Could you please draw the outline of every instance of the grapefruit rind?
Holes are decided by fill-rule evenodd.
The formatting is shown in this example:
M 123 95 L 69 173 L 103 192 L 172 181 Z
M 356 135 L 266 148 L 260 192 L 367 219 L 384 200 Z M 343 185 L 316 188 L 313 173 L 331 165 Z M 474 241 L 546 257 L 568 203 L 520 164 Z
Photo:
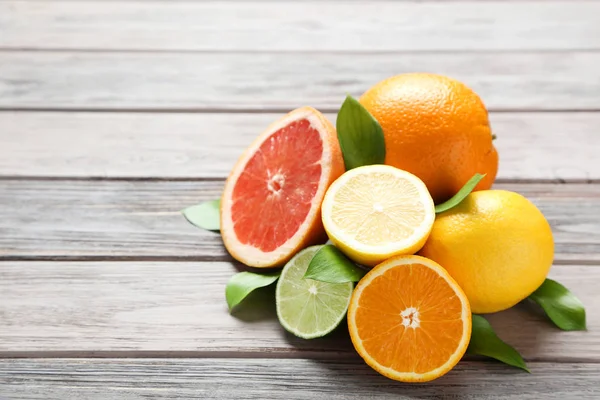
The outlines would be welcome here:
M 472 326 L 470 305 L 466 296 L 455 280 L 447 273 L 445 269 L 435 262 L 426 258 L 415 255 L 394 257 L 380 264 L 367 273 L 357 285 L 351 299 L 348 311 L 348 324 L 350 336 L 355 349 L 368 365 L 381 374 L 391 379 L 404 382 L 426 382 L 439 378 L 448 372 L 460 361 L 467 349 L 470 339 Z M 359 300 L 363 290 L 376 278 L 384 274 L 390 269 L 412 264 L 420 264 L 433 270 L 448 283 L 462 303 L 461 318 L 463 322 L 463 335 L 456 350 L 446 363 L 435 369 L 422 374 L 406 371 L 398 371 L 380 364 L 372 357 L 368 353 L 362 344 L 355 321 Z
M 320 217 L 321 203 L 327 189 L 332 181 L 344 172 L 343 160 L 333 125 L 318 111 L 311 107 L 302 107 L 291 112 L 269 126 L 244 152 L 234 167 L 226 182 L 221 203 L 221 233 L 224 244 L 231 255 L 237 260 L 249 266 L 261 268 L 269 268 L 278 267 L 284 264 L 297 252 L 308 245 L 315 244 L 325 240 L 325 234 Z M 249 161 L 264 142 L 273 134 L 292 123 L 304 119 L 308 120 L 311 127 L 318 131 L 322 140 L 323 150 L 321 161 L 322 170 L 317 191 L 314 197 L 310 211 L 303 222 L 293 236 L 273 251 L 265 252 L 253 246 L 240 242 L 235 233 L 231 211 L 233 202 L 232 196 L 236 183 Z

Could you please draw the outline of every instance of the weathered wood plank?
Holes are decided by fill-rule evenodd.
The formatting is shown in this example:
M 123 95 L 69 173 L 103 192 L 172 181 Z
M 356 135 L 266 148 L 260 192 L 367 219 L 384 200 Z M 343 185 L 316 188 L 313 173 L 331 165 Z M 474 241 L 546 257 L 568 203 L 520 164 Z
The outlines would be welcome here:
M 328 399 L 396 399 L 419 398 L 506 399 L 596 399 L 600 394 L 600 370 L 596 364 L 531 363 L 532 375 L 494 363 L 462 362 L 444 377 L 426 384 L 403 384 L 385 378 L 358 360 L 339 361 L 272 359 L 175 359 L 121 360 L 115 359 L 61 360 L 33 359 L 29 360 L 0 360 L 0 395 L 12 400 L 25 399 L 73 399 L 102 400 L 113 397 L 126 400 L 157 398 L 188 399 L 322 399 L 325 394 Z
M 41 259 L 54 258 L 69 259 L 110 258 L 139 260 L 164 259 L 230 260 L 218 234 L 201 230 L 188 224 L 178 212 L 185 207 L 202 201 L 220 197 L 223 181 L 114 181 L 12 180 L 0 180 L 0 259 Z M 555 235 L 557 260 L 600 260 L 600 184 L 526 184 L 508 183 L 495 186 L 520 192 L 537 204 L 551 223 Z
M 43 52 L 0 52 L 0 109 L 98 109 L 167 110 L 286 110 L 304 105 L 311 105 L 324 111 L 336 111 L 347 93 L 358 96 L 375 83 L 394 74 L 415 71 L 428 71 L 452 76 L 472 86 L 491 110 L 599 110 L 600 104 L 600 52 L 476 53 L 411 53 L 402 55 L 389 53 L 327 53 L 321 54 L 276 52 L 247 54 L 235 53 L 199 53 Z
M 55 357 L 140 357 L 162 357 L 166 356 L 209 357 L 348 357 L 354 354 L 344 323 L 331 337 L 314 340 L 303 340 L 286 333 L 278 323 L 275 313 L 272 287 L 258 294 L 230 315 L 223 295 L 226 282 L 237 269 L 230 263 L 217 262 L 197 263 L 47 262 L 0 262 L 0 319 L 3 328 L 0 332 L 0 357 L 42 357 L 46 354 Z M 587 306 L 588 332 L 563 332 L 556 328 L 532 304 L 522 304 L 512 309 L 489 317 L 499 336 L 516 347 L 526 359 L 536 361 L 600 361 L 600 294 L 597 290 L 600 268 L 596 266 L 561 265 L 552 267 L 550 276 L 570 288 Z
M 6 176 L 77 177 L 102 177 L 225 178 L 245 147 L 269 124 L 283 114 L 252 114 L 215 114 L 79 113 L 0 112 L 0 174 Z M 600 129 L 600 113 L 492 113 L 490 117 L 501 159 L 498 176 L 500 180 L 515 179 L 566 181 L 600 179 L 600 164 L 597 160 L 600 149 L 597 133 Z M 328 114 L 330 120 L 335 121 L 335 114 Z M 547 157 L 559 154 L 569 155 Z
M 219 235 L 193 227 L 184 220 L 180 213 L 183 208 L 206 200 L 220 197 L 223 182 L 116 182 L 90 181 L 18 181 L 6 180 L 0 182 L 0 257 L 26 256 L 47 257 L 91 256 L 110 257 L 169 257 L 184 258 L 195 257 L 206 259 L 227 257 Z
M 0 48 L 25 48 L 108 49 L 246 51 L 362 51 L 513 50 L 600 49 L 600 28 L 596 16 L 600 14 L 600 4 L 586 1 L 526 2 L 484 2 L 420 3 L 377 1 L 362 3 L 345 1 L 335 2 L 320 2 L 316 8 L 301 2 L 136 2 L 115 2 L 106 7 L 106 1 L 81 1 L 7 1 L 0 3 Z

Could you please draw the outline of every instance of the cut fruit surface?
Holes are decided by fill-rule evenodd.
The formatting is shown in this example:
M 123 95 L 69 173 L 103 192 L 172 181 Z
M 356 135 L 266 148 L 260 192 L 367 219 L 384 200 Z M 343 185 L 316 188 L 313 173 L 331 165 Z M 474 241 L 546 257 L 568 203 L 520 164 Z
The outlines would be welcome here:
M 346 314 L 352 293 L 353 286 L 352 282 L 334 284 L 303 278 L 313 257 L 322 246 L 312 246 L 300 252 L 287 263 L 282 272 L 277 284 L 276 293 L 276 305 L 278 318 L 282 326 L 288 331 L 301 338 L 308 339 L 324 336 L 334 330 L 341 322 Z
M 436 379 L 451 370 L 465 353 L 470 339 L 471 329 L 471 311 L 467 298 L 458 285 L 440 265 L 428 259 L 418 256 L 399 256 L 390 259 L 372 269 L 358 284 L 352 296 L 348 312 L 348 322 L 350 335 L 355 348 L 368 365 L 386 377 L 405 382 L 422 382 Z
M 322 207 L 323 224 L 330 238 L 348 257 L 361 264 L 373 266 L 394 255 L 413 254 L 423 246 L 432 228 L 435 218 L 434 203 L 424 183 L 414 175 L 390 166 L 380 165 L 372 165 L 353 169 L 345 173 L 331 185 L 325 196 Z
M 325 234 L 320 217 L 321 203 L 327 188 L 345 169 L 334 126 L 320 113 L 311 107 L 304 107 L 293 111 L 267 128 L 245 152 L 232 171 L 225 185 L 221 209 L 221 233 L 226 247 L 233 257 L 244 264 L 256 267 L 275 267 L 284 264 L 299 250 L 310 244 L 315 244 L 325 239 Z

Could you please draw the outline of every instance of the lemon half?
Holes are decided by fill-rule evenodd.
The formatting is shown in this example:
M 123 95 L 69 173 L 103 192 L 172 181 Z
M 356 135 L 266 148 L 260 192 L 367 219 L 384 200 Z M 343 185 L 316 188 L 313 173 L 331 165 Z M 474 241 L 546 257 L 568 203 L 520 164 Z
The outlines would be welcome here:
M 369 266 L 373 266 L 393 256 L 413 254 L 422 247 L 431 231 L 435 218 L 434 202 L 425 185 L 418 177 L 405 171 L 386 165 L 371 165 L 353 169 L 345 173 L 332 184 L 325 195 L 322 205 L 322 214 L 323 224 L 331 241 L 355 262 Z

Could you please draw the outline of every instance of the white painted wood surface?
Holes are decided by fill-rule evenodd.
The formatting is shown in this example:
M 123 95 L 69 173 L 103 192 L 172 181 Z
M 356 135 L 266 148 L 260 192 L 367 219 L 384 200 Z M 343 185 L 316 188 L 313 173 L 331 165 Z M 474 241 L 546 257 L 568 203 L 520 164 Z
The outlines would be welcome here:
M 320 358 L 355 357 L 344 323 L 329 337 L 312 340 L 299 339 L 287 334 L 277 321 L 274 306 L 274 289 L 266 288 L 229 315 L 225 301 L 224 288 L 229 278 L 239 267 L 223 262 L 5 262 L 0 264 L 0 303 L 7 311 L 3 316 L 3 328 L 0 332 L 0 356 L 29 357 L 48 352 L 55 357 L 95 357 L 99 356 L 162 357 L 181 355 L 188 357 L 267 357 Z M 488 317 L 498 335 L 516 347 L 527 360 L 548 362 L 567 361 L 597 362 L 600 358 L 600 295 L 596 285 L 600 278 L 600 266 L 554 265 L 549 276 L 568 286 L 588 307 L 588 332 L 563 332 L 554 327 L 536 307 L 528 303 Z
M 130 113 L 6 112 L 0 114 L 0 175 L 20 177 L 135 178 L 225 178 L 243 150 L 258 134 L 284 113 Z M 581 182 L 588 180 L 600 180 L 600 139 L 600 113 L 581 112 L 565 113 L 491 113 L 490 118 L 500 156 L 499 180 L 532 180 Z M 328 118 L 334 123 L 336 115 L 329 113 Z M 564 156 L 548 157 L 550 153 Z
M 164 399 L 291 399 L 308 400 L 325 398 L 338 400 L 452 398 L 467 399 L 511 399 L 518 400 L 557 399 L 597 399 L 600 394 L 600 370 L 596 364 L 531 363 L 532 374 L 519 373 L 494 363 L 462 362 L 444 378 L 425 384 L 404 384 L 384 378 L 358 360 L 324 360 L 244 359 L 163 359 L 53 360 L 41 359 L 0 361 L 0 395 L 12 400 L 53 399 L 71 399 L 104 400 L 108 398 L 131 400 Z
M 0 0 L 0 398 L 17 399 L 267 398 L 344 399 L 421 397 L 546 399 L 600 398 L 600 310 L 597 282 L 600 278 L 600 139 L 600 1 L 264 1 Z M 499 188 L 517 190 L 533 200 L 549 218 L 556 240 L 556 260 L 550 276 L 569 286 L 588 306 L 588 332 L 564 332 L 552 327 L 533 305 L 528 304 L 488 317 L 500 336 L 524 354 L 534 374 L 527 374 L 490 361 L 470 357 L 444 378 L 426 385 L 402 385 L 383 378 L 361 363 L 342 328 L 330 338 L 304 342 L 283 332 L 274 317 L 269 288 L 231 315 L 227 312 L 223 295 L 225 282 L 236 270 L 216 234 L 192 228 L 179 214 L 180 208 L 219 196 L 227 172 L 245 145 L 265 126 L 283 112 L 302 105 L 314 105 L 333 117 L 346 93 L 358 96 L 379 79 L 408 71 L 428 71 L 451 75 L 474 87 L 489 107 L 501 160 Z
M 0 51 L 0 109 L 43 109 L 181 111 L 208 111 L 215 110 L 244 111 L 287 110 L 308 104 L 323 111 L 337 111 L 347 94 L 358 96 L 380 80 L 404 72 L 435 72 L 456 78 L 471 86 L 482 98 L 490 110 L 600 110 L 600 52 L 576 51 L 567 53 L 543 52 L 495 52 L 477 53 L 467 52 L 413 53 L 401 54 L 386 52 L 372 54 L 273 52 L 252 53 L 206 52 L 195 53 L 117 52 L 68 52 L 36 51 L 26 52 Z
M 223 1 L 217 2 L 187 1 L 179 2 L 135 1 L 110 2 L 96 1 L 10 1 L 0 3 L 0 47 L 15 49 L 25 48 L 42 49 L 99 49 L 181 51 L 321 51 L 325 52 L 356 51 L 370 52 L 383 51 L 407 51 L 574 50 L 600 50 L 599 3 L 588 1 L 523 1 L 518 3 L 502 1 L 457 1 L 450 4 L 443 2 L 367 1 L 310 2 L 262 1 Z
M 220 198 L 224 181 L 101 181 L 79 180 L 0 180 L 0 250 L 0 260 L 45 259 L 77 260 L 81 259 L 146 260 L 230 260 L 218 234 L 197 229 L 186 222 L 179 212 L 184 208 L 204 201 Z M 600 184 L 538 184 L 508 183 L 494 186 L 519 192 L 533 201 L 545 214 L 553 229 L 555 244 L 555 259 L 559 262 L 600 261 Z

